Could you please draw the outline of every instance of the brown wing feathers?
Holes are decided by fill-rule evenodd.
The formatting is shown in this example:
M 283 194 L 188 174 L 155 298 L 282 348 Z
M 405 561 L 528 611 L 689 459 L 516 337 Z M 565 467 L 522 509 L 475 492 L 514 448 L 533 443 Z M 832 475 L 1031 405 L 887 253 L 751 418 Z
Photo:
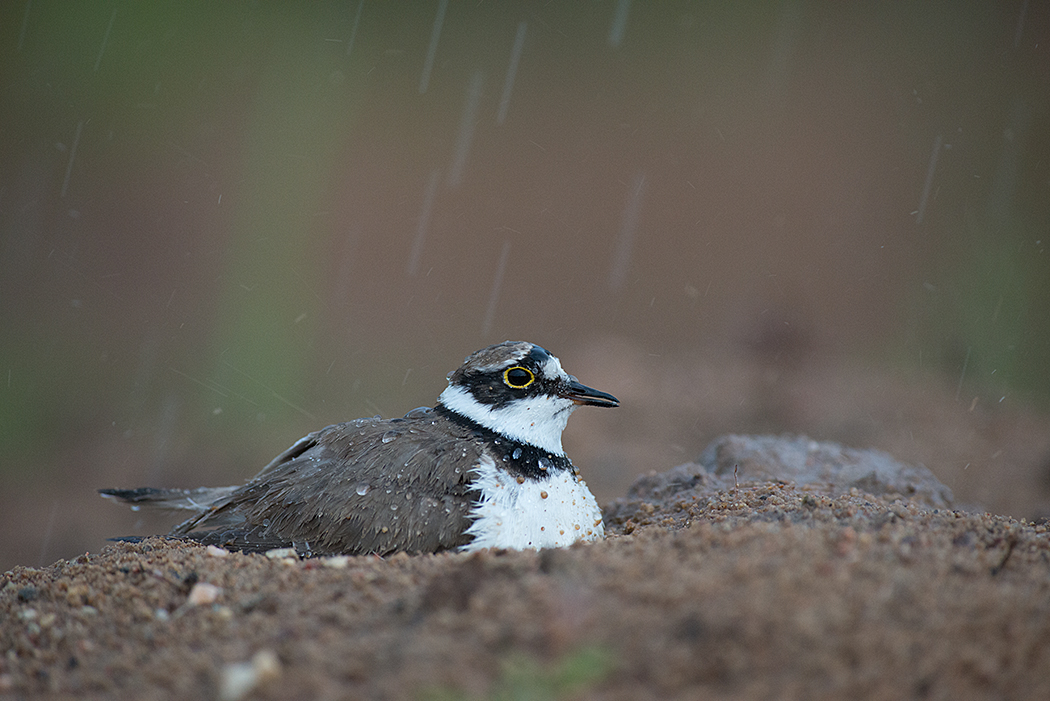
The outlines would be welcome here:
M 472 439 L 470 432 L 430 413 L 425 421 L 363 420 L 330 426 L 302 440 L 265 468 L 257 477 L 211 509 L 177 527 L 172 533 L 204 542 L 250 551 L 292 546 L 304 554 L 422 552 L 454 548 L 470 540 L 463 533 L 469 525 L 469 468 L 477 463 L 482 444 Z

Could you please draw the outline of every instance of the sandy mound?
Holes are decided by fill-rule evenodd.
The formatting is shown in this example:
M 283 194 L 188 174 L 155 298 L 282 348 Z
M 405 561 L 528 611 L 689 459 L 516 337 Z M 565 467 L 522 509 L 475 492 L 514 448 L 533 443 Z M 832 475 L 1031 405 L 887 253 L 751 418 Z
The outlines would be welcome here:
M 607 506 L 608 540 L 561 550 L 303 560 L 232 553 L 157 539 L 109 546 L 103 552 L 39 569 L 17 567 L 0 578 L 0 693 L 74 698 L 116 694 L 130 698 L 474 698 L 483 696 L 621 698 L 731 697 L 1050 698 L 1050 540 L 1045 525 L 950 509 L 951 494 L 920 468 L 901 466 L 888 456 L 796 439 L 729 437 L 716 444 L 699 463 L 640 478 L 626 496 Z

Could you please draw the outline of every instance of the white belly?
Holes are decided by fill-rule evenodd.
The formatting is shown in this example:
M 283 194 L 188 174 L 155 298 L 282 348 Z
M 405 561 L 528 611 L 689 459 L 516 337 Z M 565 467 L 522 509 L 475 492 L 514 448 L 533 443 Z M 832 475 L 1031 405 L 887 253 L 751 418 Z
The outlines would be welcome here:
M 567 546 L 579 540 L 596 540 L 604 537 L 604 528 L 600 510 L 595 499 L 583 481 L 578 479 L 569 471 L 563 471 L 541 481 L 526 480 L 522 483 L 504 470 L 497 470 L 494 460 L 484 455 L 475 470 L 474 488 L 481 493 L 479 503 L 472 514 L 475 520 L 467 532 L 475 539 L 462 549 L 468 551 L 486 548 L 531 549 Z

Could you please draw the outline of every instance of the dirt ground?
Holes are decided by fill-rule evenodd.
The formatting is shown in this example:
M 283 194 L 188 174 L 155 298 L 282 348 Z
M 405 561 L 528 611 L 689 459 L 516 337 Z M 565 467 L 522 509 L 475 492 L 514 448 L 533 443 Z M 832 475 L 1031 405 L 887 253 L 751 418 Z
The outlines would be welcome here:
M 567 447 L 604 506 L 609 538 L 563 550 L 301 560 L 226 552 L 157 539 L 98 547 L 107 534 L 162 532 L 172 520 L 134 521 L 137 516 L 94 499 L 94 487 L 124 482 L 107 471 L 114 461 L 82 452 L 78 469 L 50 493 L 4 491 L 4 543 L 16 565 L 0 577 L 0 698 L 432 698 L 927 698 L 1050 699 L 1050 507 L 1050 417 L 988 393 L 964 393 L 947 383 L 829 365 L 764 365 L 754 359 L 695 362 L 686 356 L 647 363 L 634 348 L 605 343 L 600 353 L 581 352 L 591 383 L 616 388 L 624 409 L 574 416 Z M 51 521 L 76 523 L 62 549 L 90 553 L 54 562 L 16 553 L 43 553 L 51 530 L 40 520 L 50 502 Z M 876 452 L 788 436 L 752 438 L 769 426 Z M 719 431 L 745 434 L 712 441 Z
M 560 550 L 298 560 L 281 554 L 246 555 L 156 539 L 117 545 L 45 568 L 16 567 L 0 578 L 0 695 L 13 698 L 424 698 L 451 699 L 497 698 L 927 698 L 1050 699 L 1050 538 L 1045 524 L 950 508 L 951 493 L 922 468 L 901 467 L 887 456 L 785 438 L 760 443 L 741 437 L 722 440 L 703 460 L 639 478 L 625 496 L 604 508 L 610 533 L 606 541 Z M 792 482 L 750 479 L 795 456 Z

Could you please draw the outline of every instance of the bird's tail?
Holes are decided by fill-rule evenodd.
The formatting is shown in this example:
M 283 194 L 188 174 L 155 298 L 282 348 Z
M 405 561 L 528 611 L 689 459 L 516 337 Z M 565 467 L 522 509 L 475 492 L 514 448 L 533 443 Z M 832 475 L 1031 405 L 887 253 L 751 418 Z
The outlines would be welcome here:
M 134 489 L 100 489 L 99 492 L 103 497 L 110 498 L 129 504 L 136 510 L 142 506 L 174 510 L 185 510 L 202 513 L 214 506 L 218 502 L 232 493 L 237 487 L 230 487 L 183 489 L 165 489 L 145 487 Z

